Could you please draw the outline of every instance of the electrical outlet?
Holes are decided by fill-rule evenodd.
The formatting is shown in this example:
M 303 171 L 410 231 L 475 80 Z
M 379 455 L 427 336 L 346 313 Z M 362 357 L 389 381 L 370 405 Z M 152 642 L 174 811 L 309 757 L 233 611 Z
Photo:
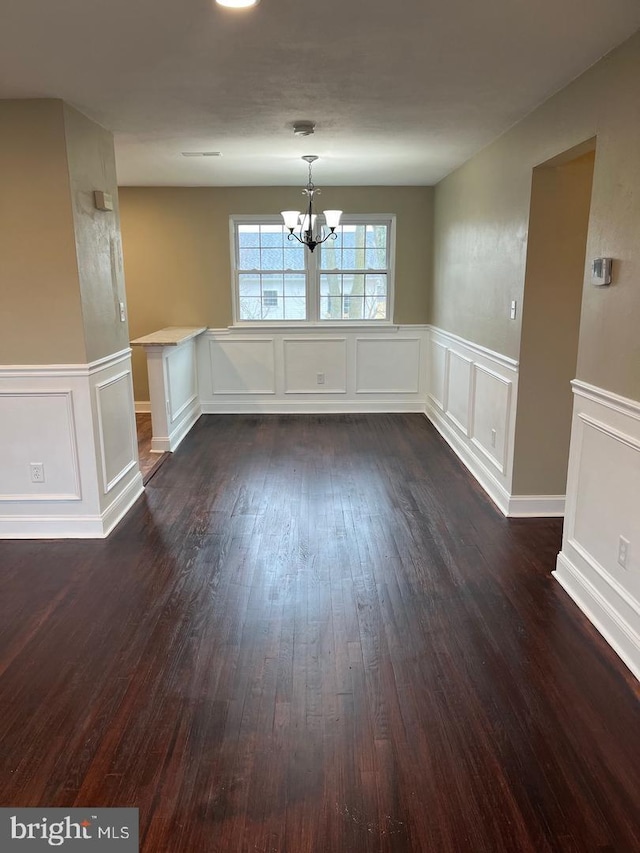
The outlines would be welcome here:
M 44 468 L 44 464 L 39 462 L 37 463 L 30 463 L 31 482 L 36 483 L 42 483 L 45 481 Z
M 317 385 L 321 385 L 325 384 L 325 374 L 323 373 L 317 373 Z
M 496 448 L 496 441 L 497 433 L 495 429 L 491 429 L 491 441 L 492 447 Z
M 626 538 L 621 535 L 619 538 L 618 556 L 617 560 L 620 566 L 626 569 L 627 565 L 628 555 L 630 543 Z

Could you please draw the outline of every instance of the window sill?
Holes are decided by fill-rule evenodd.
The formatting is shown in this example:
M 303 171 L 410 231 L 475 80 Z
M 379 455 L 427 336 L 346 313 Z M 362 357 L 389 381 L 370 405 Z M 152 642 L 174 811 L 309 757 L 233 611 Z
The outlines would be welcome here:
M 273 330 L 302 331 L 310 329 L 315 330 L 328 328 L 333 330 L 349 328 L 353 329 L 361 328 L 372 329 L 376 328 L 393 329 L 398 329 L 399 325 L 390 321 L 320 321 L 316 322 L 284 321 L 278 322 L 262 321 L 260 322 L 238 322 L 228 327 L 229 330 L 262 330 L 266 329 Z

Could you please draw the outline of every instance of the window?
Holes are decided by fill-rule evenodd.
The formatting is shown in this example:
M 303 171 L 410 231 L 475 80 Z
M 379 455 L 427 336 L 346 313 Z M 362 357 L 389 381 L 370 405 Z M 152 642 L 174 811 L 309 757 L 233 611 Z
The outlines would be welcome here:
M 357 218 L 345 216 L 336 231 L 336 239 L 330 238 L 312 253 L 297 241 L 288 239 L 288 231 L 276 217 L 231 217 L 231 227 L 235 317 L 235 322 L 344 322 L 391 322 L 392 316 L 393 280 L 393 215 L 371 215 Z
M 263 290 L 263 296 L 262 301 L 264 307 L 274 308 L 278 307 L 278 290 Z

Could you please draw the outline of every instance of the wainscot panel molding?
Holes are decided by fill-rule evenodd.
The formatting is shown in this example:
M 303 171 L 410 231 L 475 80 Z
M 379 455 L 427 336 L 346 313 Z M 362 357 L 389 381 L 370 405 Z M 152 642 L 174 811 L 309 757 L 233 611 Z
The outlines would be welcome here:
M 512 497 L 511 492 L 518 372 L 518 362 L 430 325 L 427 332 L 428 378 L 425 413 L 505 516 L 548 515 L 548 496 Z
M 143 346 L 146 354 L 150 397 L 149 408 L 151 413 L 152 427 L 151 451 L 157 453 L 174 452 L 202 414 L 198 385 L 197 349 L 196 342 L 205 330 L 201 327 L 169 327 L 132 341 L 132 345 Z M 136 411 L 144 411 L 143 404 L 136 404 Z
M 562 548 L 554 576 L 612 646 L 636 677 L 640 679 L 640 403 L 577 380 L 573 383 L 574 407 L 568 477 L 566 518 Z M 625 566 L 619 560 L 621 536 L 627 542 Z
M 555 517 L 564 515 L 565 495 L 515 495 L 511 494 L 518 376 L 519 365 L 517 361 L 433 326 L 427 328 L 427 381 L 425 414 L 474 476 L 503 514 L 508 517 Z
M 293 413 L 368 412 L 423 412 L 426 387 L 424 355 L 427 330 L 425 326 L 318 326 L 309 327 L 289 326 L 246 328 L 210 329 L 197 340 L 198 370 L 201 407 L 204 413 L 237 413 L 254 412 Z
M 130 350 L 126 349 L 88 364 L 0 366 L 0 538 L 104 538 L 114 527 L 144 490 L 138 464 L 132 384 Z M 43 465 L 44 480 L 31 482 L 31 463 Z

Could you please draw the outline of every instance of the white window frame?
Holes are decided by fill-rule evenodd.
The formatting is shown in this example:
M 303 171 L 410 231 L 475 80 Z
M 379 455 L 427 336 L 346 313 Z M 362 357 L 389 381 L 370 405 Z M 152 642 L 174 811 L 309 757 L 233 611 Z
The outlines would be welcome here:
M 232 309 L 234 326 L 263 328 L 272 327 L 285 327 L 289 329 L 297 326 L 342 327 L 354 327 L 363 326 L 376 328 L 395 325 L 393 317 L 395 306 L 395 258 L 396 214 L 343 214 L 340 224 L 387 224 L 388 230 L 387 303 L 389 315 L 385 320 L 323 320 L 319 318 L 320 302 L 320 276 L 321 270 L 318 260 L 320 258 L 321 246 L 312 253 L 305 248 L 306 266 L 304 271 L 306 284 L 305 293 L 307 312 L 307 320 L 240 320 L 238 265 L 239 250 L 236 241 L 236 225 L 249 223 L 282 225 L 282 217 L 278 215 L 258 215 L 234 214 L 229 217 L 229 231 L 231 266 Z M 318 216 L 318 221 L 322 224 L 322 217 Z

